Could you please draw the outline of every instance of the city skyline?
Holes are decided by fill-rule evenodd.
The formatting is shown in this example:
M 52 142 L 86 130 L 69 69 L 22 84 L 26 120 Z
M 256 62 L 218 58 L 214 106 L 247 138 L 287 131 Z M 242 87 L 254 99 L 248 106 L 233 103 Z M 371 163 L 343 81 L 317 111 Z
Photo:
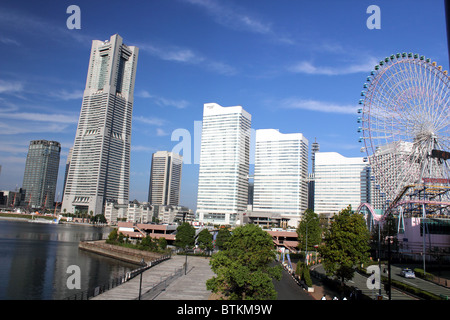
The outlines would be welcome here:
M 367 76 L 378 61 L 396 52 L 412 52 L 425 55 L 448 70 L 448 64 L 443 1 L 435 1 L 422 5 L 414 1 L 376 1 L 381 10 L 381 29 L 367 29 L 366 22 L 370 15 L 366 11 L 373 1 L 319 2 L 260 1 L 257 5 L 249 1 L 175 0 L 134 4 L 111 3 L 107 5 L 78 1 L 81 12 L 81 29 L 69 30 L 66 25 L 68 2 L 39 3 L 27 2 L 0 4 L 0 46 L 3 63 L 0 75 L 0 190 L 11 190 L 21 187 L 29 141 L 43 139 L 60 141 L 62 148 L 56 200 L 61 201 L 66 159 L 75 135 L 86 76 L 91 42 L 95 39 L 107 39 L 114 33 L 120 34 L 128 45 L 135 45 L 141 49 L 135 89 L 131 146 L 130 200 L 147 198 L 152 153 L 161 150 L 171 150 L 181 141 L 170 138 L 178 128 L 190 133 L 190 158 L 184 156 L 180 204 L 196 210 L 199 163 L 194 160 L 199 150 L 199 136 L 195 123 L 202 120 L 202 110 L 205 103 L 215 102 L 221 105 L 242 105 L 252 116 L 252 129 L 274 128 L 286 133 L 301 132 L 311 142 L 316 138 L 323 152 L 335 151 L 347 157 L 361 156 L 356 123 L 359 94 Z

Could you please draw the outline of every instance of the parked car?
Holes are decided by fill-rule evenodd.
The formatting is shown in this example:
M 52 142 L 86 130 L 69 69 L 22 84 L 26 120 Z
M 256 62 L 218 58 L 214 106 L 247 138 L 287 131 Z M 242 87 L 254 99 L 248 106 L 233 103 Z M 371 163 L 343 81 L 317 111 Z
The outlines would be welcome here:
M 408 268 L 404 268 L 401 272 L 401 276 L 402 276 L 406 278 L 415 278 L 415 274 L 412 270 Z

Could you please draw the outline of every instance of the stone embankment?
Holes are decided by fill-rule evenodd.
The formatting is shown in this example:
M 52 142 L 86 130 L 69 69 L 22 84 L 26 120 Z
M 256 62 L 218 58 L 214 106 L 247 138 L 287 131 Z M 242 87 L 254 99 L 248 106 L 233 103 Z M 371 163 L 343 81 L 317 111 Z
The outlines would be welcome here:
M 79 249 L 85 250 L 91 252 L 110 257 L 134 264 L 141 265 L 142 259 L 146 263 L 156 260 L 162 257 L 164 254 L 146 251 L 145 251 L 118 246 L 105 243 L 105 240 L 98 240 L 96 241 L 81 241 L 79 244 Z

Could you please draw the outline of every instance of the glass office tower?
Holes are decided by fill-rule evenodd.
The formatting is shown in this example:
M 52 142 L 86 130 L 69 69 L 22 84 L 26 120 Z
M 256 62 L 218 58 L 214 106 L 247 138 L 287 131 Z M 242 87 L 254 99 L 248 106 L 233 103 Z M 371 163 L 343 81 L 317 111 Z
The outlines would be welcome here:
M 23 205 L 27 206 L 31 210 L 40 210 L 43 208 L 54 208 L 55 194 L 56 190 L 61 148 L 60 142 L 43 140 L 34 140 L 30 142 L 26 162 L 22 187 L 25 193 L 24 201 Z

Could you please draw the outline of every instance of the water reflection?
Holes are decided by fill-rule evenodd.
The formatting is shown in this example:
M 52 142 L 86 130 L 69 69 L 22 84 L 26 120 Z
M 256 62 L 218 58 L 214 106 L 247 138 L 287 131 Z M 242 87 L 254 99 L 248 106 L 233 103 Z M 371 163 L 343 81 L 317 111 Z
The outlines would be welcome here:
M 108 282 L 111 278 L 120 276 L 136 267 L 135 265 L 83 251 L 78 249 L 79 240 L 94 240 L 106 238 L 112 228 L 74 225 L 60 225 L 42 224 L 25 222 L 0 220 L 0 299 L 18 299 L 51 300 L 62 299 L 75 294 Z M 76 265 L 80 267 L 81 273 L 81 289 L 67 289 L 67 280 L 71 273 L 67 273 L 67 268 L 71 265 Z

